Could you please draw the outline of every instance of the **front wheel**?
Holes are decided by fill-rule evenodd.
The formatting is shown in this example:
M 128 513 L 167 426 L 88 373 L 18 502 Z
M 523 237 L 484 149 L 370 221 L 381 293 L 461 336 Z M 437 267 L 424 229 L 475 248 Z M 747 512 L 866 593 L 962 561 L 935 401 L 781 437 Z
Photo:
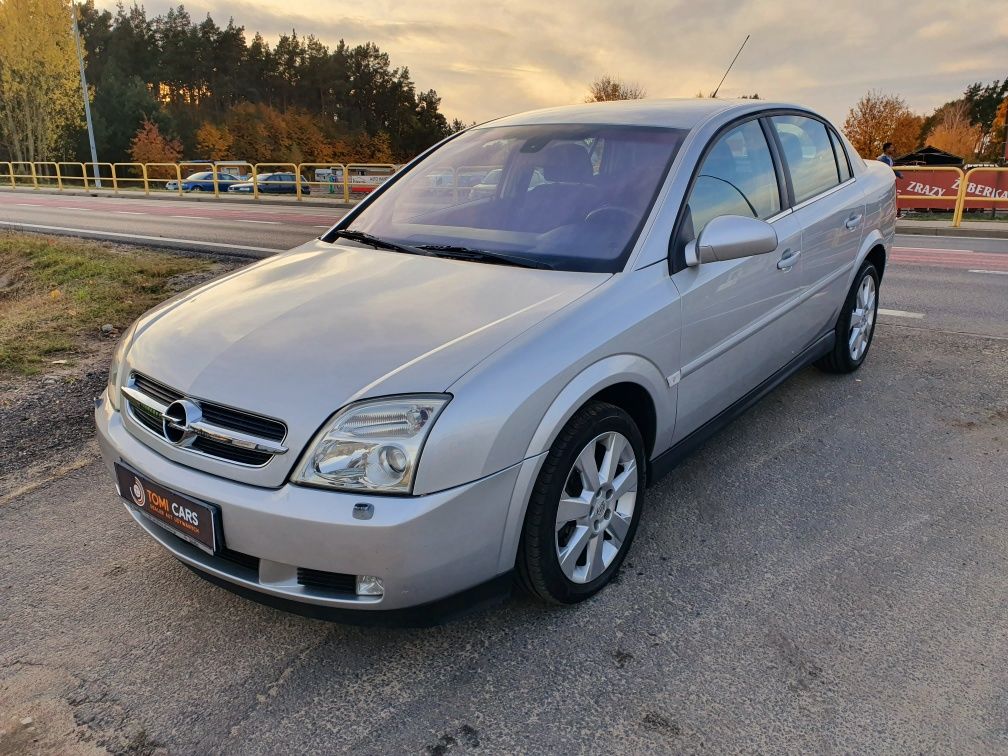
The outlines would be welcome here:
M 517 562 L 518 575 L 526 589 L 537 597 L 556 603 L 577 603 L 598 592 L 612 579 L 629 550 L 639 522 L 643 501 L 645 459 L 641 434 L 630 416 L 618 407 L 602 402 L 592 402 L 575 414 L 561 432 L 547 456 L 531 496 L 522 533 Z
M 832 351 L 814 364 L 826 372 L 839 373 L 848 373 L 857 370 L 864 361 L 872 341 L 877 314 L 879 278 L 876 268 L 870 263 L 866 262 L 860 270 L 842 308 L 836 327 L 836 342 Z

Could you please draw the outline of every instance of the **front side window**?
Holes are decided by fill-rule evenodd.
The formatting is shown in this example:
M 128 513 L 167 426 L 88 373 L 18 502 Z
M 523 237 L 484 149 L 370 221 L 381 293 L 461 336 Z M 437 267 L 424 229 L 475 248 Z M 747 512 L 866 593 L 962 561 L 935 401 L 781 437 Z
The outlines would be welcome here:
M 560 270 L 614 272 L 622 269 L 686 132 L 678 129 L 600 124 L 559 124 L 473 128 L 446 143 L 398 179 L 354 218 L 347 229 L 414 247 L 458 247 L 519 257 Z
M 691 238 L 696 238 L 709 221 L 718 216 L 733 215 L 766 219 L 780 212 L 781 208 L 778 184 L 771 154 L 762 129 L 755 119 L 739 126 L 720 137 L 707 154 L 695 180 L 687 206 L 687 234 Z
M 774 116 L 771 120 L 779 138 L 786 166 L 791 178 L 795 203 L 800 203 L 839 184 L 840 180 L 833 148 L 825 125 L 820 121 L 803 116 L 790 115 L 786 116 Z

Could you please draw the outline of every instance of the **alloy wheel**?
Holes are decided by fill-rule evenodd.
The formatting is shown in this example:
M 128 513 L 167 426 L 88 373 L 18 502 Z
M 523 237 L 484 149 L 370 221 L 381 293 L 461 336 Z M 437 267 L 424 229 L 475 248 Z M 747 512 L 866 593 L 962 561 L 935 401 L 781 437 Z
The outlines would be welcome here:
M 848 346 L 851 359 L 856 362 L 863 356 L 869 344 L 875 319 L 876 289 L 874 278 L 870 275 L 865 275 L 858 289 L 850 321 L 850 328 L 848 338 Z
M 640 476 L 633 447 L 628 439 L 620 433 L 613 431 L 601 434 L 587 444 L 577 457 L 565 481 L 556 516 L 556 551 L 563 574 L 574 583 L 585 584 L 597 579 L 609 566 L 624 547 L 633 518 Z

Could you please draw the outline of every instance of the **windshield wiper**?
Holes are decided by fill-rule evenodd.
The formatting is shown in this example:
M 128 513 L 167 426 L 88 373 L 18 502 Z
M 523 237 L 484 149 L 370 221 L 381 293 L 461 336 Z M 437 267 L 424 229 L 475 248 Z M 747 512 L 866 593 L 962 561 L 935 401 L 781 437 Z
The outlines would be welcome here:
M 432 253 L 419 248 L 386 240 L 364 232 L 342 229 L 334 232 L 334 238 L 343 238 L 371 246 L 377 249 L 383 249 L 424 256 L 432 256 Z
M 419 250 L 454 259 L 496 263 L 521 267 L 554 270 L 553 266 L 538 260 L 496 252 L 470 248 L 462 246 L 443 244 L 425 244 L 417 246 Z

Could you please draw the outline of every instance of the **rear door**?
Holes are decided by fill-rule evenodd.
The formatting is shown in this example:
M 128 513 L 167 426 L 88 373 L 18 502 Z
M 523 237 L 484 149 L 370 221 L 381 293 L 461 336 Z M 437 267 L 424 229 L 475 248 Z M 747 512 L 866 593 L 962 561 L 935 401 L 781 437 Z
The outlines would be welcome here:
M 795 217 L 803 229 L 801 247 L 804 282 L 808 290 L 808 299 L 802 308 L 803 313 L 815 323 L 818 335 L 834 327 L 838 311 L 846 296 L 850 270 L 857 258 L 863 233 L 865 205 L 862 193 L 854 178 L 842 142 L 828 124 L 807 115 L 787 114 L 773 116 L 770 120 L 783 157 Z
M 802 230 L 786 207 L 783 181 L 760 120 L 751 119 L 729 129 L 714 139 L 694 180 L 674 242 L 680 248 L 697 237 L 710 220 L 721 215 L 740 215 L 765 219 L 773 225 L 778 237 L 778 248 L 772 253 L 728 261 L 706 262 L 674 272 L 672 278 L 681 295 L 683 326 L 676 440 L 693 431 L 783 367 L 809 342 L 811 325 L 800 317 L 796 309 L 805 290 L 800 251 Z

